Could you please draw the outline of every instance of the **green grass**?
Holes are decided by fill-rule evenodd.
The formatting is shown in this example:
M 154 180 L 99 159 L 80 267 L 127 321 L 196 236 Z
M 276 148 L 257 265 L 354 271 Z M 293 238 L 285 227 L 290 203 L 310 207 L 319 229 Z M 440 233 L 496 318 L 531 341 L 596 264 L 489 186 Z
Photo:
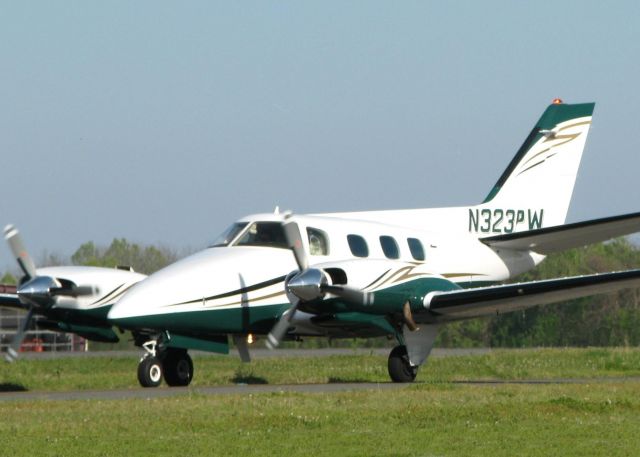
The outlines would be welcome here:
M 640 447 L 640 383 L 631 377 L 640 376 L 640 349 L 548 349 L 499 351 L 485 355 L 432 359 L 419 375 L 417 384 L 398 390 L 376 390 L 341 393 L 274 393 L 231 395 L 205 395 L 192 391 L 182 396 L 161 399 L 0 402 L 0 455 L 91 456 L 133 455 L 316 456 L 511 456 L 515 455 L 610 456 L 636 456 Z M 230 357 L 197 357 L 194 386 L 230 384 L 234 382 L 301 383 L 363 380 L 387 382 L 384 356 L 340 356 L 320 358 L 261 359 L 244 366 Z M 115 387 L 136 388 L 134 358 L 113 358 L 24 361 L 10 366 L 3 364 L 1 385 L 21 385 L 30 390 L 102 389 Z M 450 382 L 454 380 L 507 379 L 587 378 L 593 381 L 565 384 L 469 384 Z
M 502 456 L 525 455 L 599 456 L 635 455 L 640 447 L 640 403 L 637 385 L 628 383 L 600 385 L 512 385 L 496 387 L 441 384 L 424 384 L 398 391 L 374 391 L 332 394 L 298 394 L 290 393 L 226 396 L 194 395 L 164 399 L 143 400 L 18 402 L 0 404 L 0 435 L 2 439 L 2 455 L 100 456 L 121 455 L 202 455 L 375 456 L 476 455 Z

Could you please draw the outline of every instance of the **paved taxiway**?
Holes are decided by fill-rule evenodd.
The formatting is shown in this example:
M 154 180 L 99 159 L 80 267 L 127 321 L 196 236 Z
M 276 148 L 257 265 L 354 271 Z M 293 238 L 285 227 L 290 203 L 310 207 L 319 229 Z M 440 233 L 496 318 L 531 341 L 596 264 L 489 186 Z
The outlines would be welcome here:
M 386 383 L 336 383 L 281 385 L 263 385 L 240 384 L 225 386 L 170 388 L 165 386 L 153 389 L 142 388 L 109 390 L 90 390 L 59 392 L 36 391 L 32 392 L 0 392 L 0 401 L 75 400 L 103 400 L 146 399 L 193 395 L 247 395 L 265 393 L 284 393 L 293 392 L 316 393 L 328 393 L 364 390 L 377 391 L 395 390 L 407 388 L 413 384 Z M 458 384 L 485 386 L 498 386 L 510 384 L 574 384 L 640 382 L 640 377 L 609 377 L 605 378 L 571 378 L 548 380 L 531 379 L 523 380 L 475 380 L 453 381 Z M 388 349 L 338 349 L 304 350 L 295 349 L 289 350 L 270 351 L 258 349 L 252 352 L 252 357 L 256 358 L 309 356 L 320 357 L 345 354 L 387 354 Z M 431 357 L 444 357 L 464 355 L 479 355 L 488 353 L 490 349 L 435 349 Z M 139 356 L 138 352 L 105 353 L 95 353 L 57 354 L 58 357 L 82 357 Z M 27 358 L 50 358 L 57 356 L 51 354 L 31 355 Z
M 197 387 L 163 387 L 152 389 L 138 388 L 134 389 L 73 391 L 65 392 L 6 392 L 0 393 L 0 402 L 11 401 L 28 401 L 51 400 L 55 401 L 76 400 L 115 400 L 138 399 L 151 399 L 193 395 L 247 395 L 267 393 L 288 393 L 292 392 L 309 393 L 326 393 L 356 391 L 366 390 L 379 392 L 407 388 L 413 384 L 400 384 L 390 382 L 386 383 L 336 383 L 314 384 L 270 385 L 256 385 L 240 384 L 229 386 Z M 474 380 L 452 381 L 451 384 L 459 384 L 481 386 L 571 384 L 614 383 L 620 383 L 631 382 L 640 383 L 640 377 L 613 377 L 609 378 L 584 378 L 576 379 L 572 378 L 548 380 Z

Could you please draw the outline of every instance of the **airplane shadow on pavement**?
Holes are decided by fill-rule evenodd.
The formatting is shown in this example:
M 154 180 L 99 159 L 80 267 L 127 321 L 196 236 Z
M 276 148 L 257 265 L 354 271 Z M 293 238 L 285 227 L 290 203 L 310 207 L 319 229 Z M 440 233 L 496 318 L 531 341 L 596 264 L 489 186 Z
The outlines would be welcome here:
M 244 384 L 251 385 L 264 384 L 268 384 L 268 381 L 264 378 L 256 376 L 250 375 L 246 375 L 238 374 L 230 380 L 235 384 Z

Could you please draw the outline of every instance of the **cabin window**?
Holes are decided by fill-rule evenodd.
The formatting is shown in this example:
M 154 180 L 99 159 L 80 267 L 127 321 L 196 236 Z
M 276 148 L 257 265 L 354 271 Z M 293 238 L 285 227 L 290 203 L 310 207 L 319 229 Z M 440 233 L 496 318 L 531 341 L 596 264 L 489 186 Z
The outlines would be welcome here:
M 234 240 L 237 236 L 248 224 L 247 222 L 240 222 L 238 223 L 234 223 L 215 239 L 213 243 L 210 247 L 217 247 L 226 246 Z
M 421 261 L 425 261 L 425 252 L 422 244 L 420 240 L 415 238 L 408 238 L 407 241 L 412 257 L 416 260 Z
M 392 259 L 399 259 L 399 249 L 398 245 L 396 241 L 393 237 L 389 236 L 380 236 L 380 243 L 384 254 L 387 258 Z
M 307 231 L 309 246 L 310 255 L 324 256 L 329 255 L 329 243 L 328 238 L 326 233 L 318 229 L 308 227 Z
M 368 244 L 367 246 L 366 240 L 361 236 L 352 234 L 347 236 L 348 243 L 352 254 L 356 257 L 368 257 L 369 253 Z
M 254 222 L 246 231 L 235 244 L 237 246 L 255 246 L 281 248 L 288 248 L 288 246 L 282 225 L 280 222 Z

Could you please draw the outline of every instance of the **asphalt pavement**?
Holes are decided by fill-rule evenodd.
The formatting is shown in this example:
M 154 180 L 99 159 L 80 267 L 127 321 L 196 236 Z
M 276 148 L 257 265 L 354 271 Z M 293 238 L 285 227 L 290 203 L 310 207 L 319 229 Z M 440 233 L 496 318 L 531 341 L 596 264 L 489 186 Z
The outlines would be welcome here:
M 249 395 L 253 394 L 301 392 L 308 393 L 326 393 L 356 391 L 375 391 L 380 392 L 407 388 L 414 384 L 401 384 L 389 382 L 379 383 L 338 383 L 271 385 L 239 384 L 224 386 L 200 387 L 171 387 L 122 389 L 106 390 L 89 390 L 58 392 L 34 391 L 12 391 L 6 386 L 8 391 L 0 393 L 0 402 L 13 401 L 28 401 L 51 400 L 55 401 L 76 400 L 110 400 L 162 398 L 197 394 L 202 395 Z M 453 381 L 454 384 L 482 386 L 496 386 L 526 384 L 571 384 L 640 382 L 640 377 L 609 377 L 605 378 L 569 378 L 549 380 L 534 379 L 514 380 L 469 380 Z M 256 359 L 275 357 L 321 357 L 350 354 L 377 354 L 386 355 L 389 349 L 284 349 L 273 351 L 262 349 L 252 350 L 252 357 Z M 80 357 L 125 357 L 138 358 L 142 352 L 132 351 L 105 351 L 103 352 L 73 353 L 53 353 L 23 354 L 28 359 L 36 359 Z M 469 355 L 484 355 L 492 350 L 482 348 L 480 349 L 434 349 L 432 357 L 447 357 Z M 209 353 L 197 353 L 204 356 Z M 238 356 L 232 352 L 231 356 Z

